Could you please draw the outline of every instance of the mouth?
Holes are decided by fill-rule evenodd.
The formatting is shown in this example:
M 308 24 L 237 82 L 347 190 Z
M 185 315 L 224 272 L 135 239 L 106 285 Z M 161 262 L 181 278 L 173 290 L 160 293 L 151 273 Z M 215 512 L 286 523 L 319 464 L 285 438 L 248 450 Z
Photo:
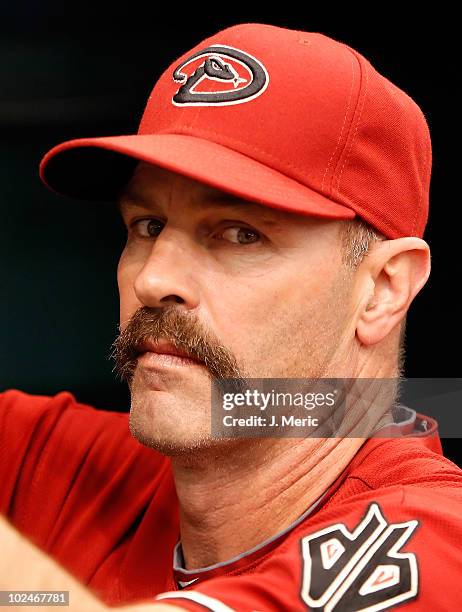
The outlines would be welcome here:
M 137 347 L 137 359 L 141 359 L 145 362 L 158 358 L 161 359 L 163 358 L 163 362 L 179 365 L 197 364 L 204 365 L 203 362 L 191 356 L 185 351 L 176 347 L 166 340 L 160 340 L 156 342 L 150 340 L 146 340 Z

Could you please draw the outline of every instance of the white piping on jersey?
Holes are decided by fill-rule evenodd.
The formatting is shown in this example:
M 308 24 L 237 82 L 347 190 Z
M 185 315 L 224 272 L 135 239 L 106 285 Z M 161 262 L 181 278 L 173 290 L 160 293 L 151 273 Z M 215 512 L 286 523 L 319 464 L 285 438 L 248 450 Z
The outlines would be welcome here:
M 177 598 L 181 598 L 189 600 L 204 606 L 213 612 L 236 612 L 235 610 L 216 599 L 196 591 L 177 592 L 173 591 L 171 592 L 166 592 L 159 595 L 155 598 L 156 601 L 166 599 Z

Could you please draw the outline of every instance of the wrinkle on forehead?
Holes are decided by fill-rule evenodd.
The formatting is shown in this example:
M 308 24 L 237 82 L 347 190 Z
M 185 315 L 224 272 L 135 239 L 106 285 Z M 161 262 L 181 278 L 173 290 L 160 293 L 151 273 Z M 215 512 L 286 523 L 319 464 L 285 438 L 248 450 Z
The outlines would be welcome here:
M 296 224 L 302 222 L 308 224 L 324 223 L 330 221 L 319 217 L 299 214 L 294 212 L 277 209 L 264 204 L 258 203 L 219 189 L 178 173 L 156 166 L 142 162 L 138 165 L 132 178 L 118 200 L 117 207 L 120 213 L 133 209 L 149 210 L 162 208 L 159 189 L 163 189 L 163 185 L 167 186 L 169 191 L 167 201 L 171 201 L 175 180 L 179 180 L 187 186 L 189 203 L 198 211 L 219 208 L 231 212 L 245 212 L 250 213 L 267 226 L 275 228 L 282 228 L 288 224 Z

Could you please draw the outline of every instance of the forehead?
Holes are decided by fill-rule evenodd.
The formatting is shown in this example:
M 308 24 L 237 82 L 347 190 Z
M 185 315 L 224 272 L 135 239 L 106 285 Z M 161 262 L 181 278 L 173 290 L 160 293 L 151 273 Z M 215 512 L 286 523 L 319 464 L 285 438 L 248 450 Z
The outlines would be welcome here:
M 285 221 L 292 224 L 301 221 L 305 223 L 315 222 L 316 218 L 278 209 L 254 202 L 169 170 L 142 162 L 137 166 L 131 179 L 117 200 L 117 207 L 121 213 L 131 208 L 147 208 L 161 206 L 163 198 L 169 195 L 174 185 L 181 187 L 181 192 L 185 198 L 185 202 L 190 204 L 197 211 L 213 208 L 232 209 L 236 211 L 245 211 L 265 220 L 269 223 L 280 224 Z

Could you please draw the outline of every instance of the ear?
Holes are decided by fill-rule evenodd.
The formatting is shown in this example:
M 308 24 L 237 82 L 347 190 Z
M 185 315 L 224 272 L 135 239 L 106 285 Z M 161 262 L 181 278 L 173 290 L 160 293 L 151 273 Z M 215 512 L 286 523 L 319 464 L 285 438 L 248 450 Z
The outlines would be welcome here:
M 393 240 L 387 240 L 376 243 L 361 265 L 364 276 L 364 292 L 360 307 L 356 331 L 358 338 L 363 345 L 372 345 L 380 341 L 390 333 L 404 317 L 413 299 L 427 281 L 430 273 L 430 252 L 428 244 L 422 239 L 414 237 L 406 237 Z

